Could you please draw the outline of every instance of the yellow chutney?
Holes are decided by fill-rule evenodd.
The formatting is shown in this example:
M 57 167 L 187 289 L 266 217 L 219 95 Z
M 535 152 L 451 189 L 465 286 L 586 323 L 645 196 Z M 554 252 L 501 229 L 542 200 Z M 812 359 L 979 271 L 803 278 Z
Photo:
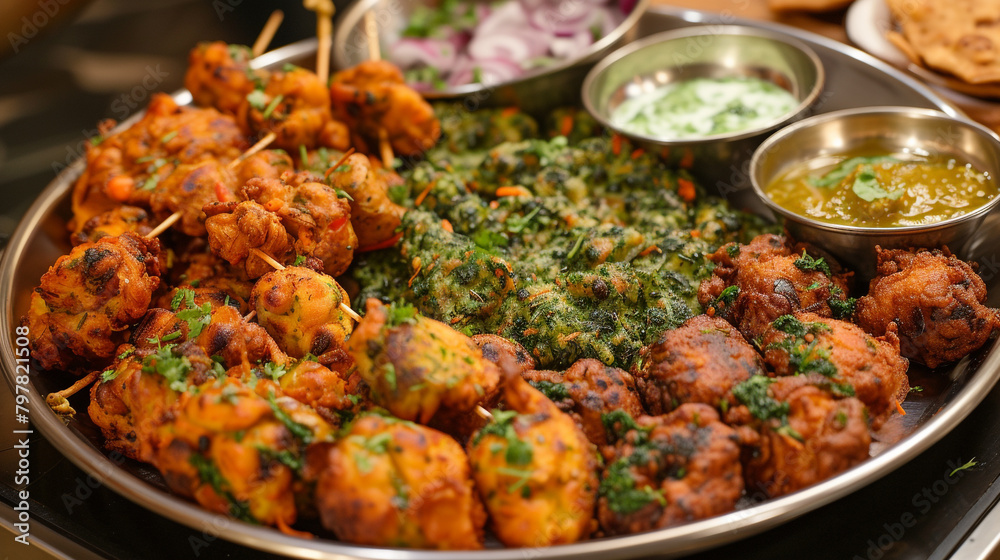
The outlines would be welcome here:
M 765 188 L 764 192 L 774 203 L 797 214 L 828 223 L 866 227 L 894 227 L 932 224 L 965 214 L 981 207 L 1000 194 L 994 178 L 967 163 L 948 155 L 874 154 L 868 152 L 820 158 L 799 164 Z

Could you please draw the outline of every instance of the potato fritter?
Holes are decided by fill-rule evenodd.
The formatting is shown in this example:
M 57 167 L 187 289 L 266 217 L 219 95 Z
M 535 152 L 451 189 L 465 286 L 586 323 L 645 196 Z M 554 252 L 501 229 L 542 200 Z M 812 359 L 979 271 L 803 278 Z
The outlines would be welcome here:
M 744 405 L 729 409 L 725 422 L 737 427 L 743 446 L 743 466 L 748 492 L 761 492 L 770 497 L 781 496 L 825 480 L 867 459 L 871 441 L 864 404 L 854 397 L 843 397 L 833 390 L 829 380 L 817 373 L 776 378 L 756 376 L 734 388 L 734 394 Z
M 597 452 L 578 425 L 553 403 L 514 372 L 508 372 L 502 392 L 509 410 L 493 410 L 493 420 L 474 436 L 469 447 L 469 455 L 476 484 L 491 518 L 491 526 L 500 541 L 509 547 L 532 547 L 571 543 L 585 538 L 591 533 L 597 489 Z
M 764 361 L 774 373 L 780 376 L 819 373 L 827 379 L 834 391 L 845 396 L 855 396 L 867 407 L 873 429 L 877 429 L 896 409 L 897 402 L 902 402 L 908 394 L 907 359 L 900 357 L 898 340 L 892 328 L 881 338 L 871 337 L 856 325 L 843 321 L 828 319 L 809 313 L 780 316 L 763 336 L 761 346 L 764 352 Z
M 897 328 L 902 354 L 932 368 L 957 360 L 982 346 L 1000 324 L 997 310 L 985 307 L 986 285 L 972 266 L 954 256 L 948 250 L 885 250 L 877 248 L 877 275 L 870 283 L 869 294 L 858 300 L 856 318 L 858 325 L 877 337 L 885 334 L 894 324 Z
M 733 403 L 731 388 L 755 375 L 765 374 L 764 365 L 759 355 L 733 326 L 721 318 L 701 315 L 688 320 L 679 328 L 665 332 L 658 342 L 648 347 L 637 381 L 643 401 L 650 413 L 655 415 L 667 413 L 685 403 L 702 403 L 718 408 L 727 407 Z
M 608 443 L 606 431 L 602 418 L 606 414 L 618 410 L 624 411 L 634 418 L 644 413 L 636 387 L 636 381 L 628 372 L 605 364 L 595 359 L 581 359 L 564 372 L 532 370 L 522 374 L 527 381 L 552 401 L 581 427 L 589 440 L 597 446 L 602 446 Z
M 799 311 L 813 312 L 824 317 L 847 318 L 853 313 L 853 300 L 847 298 L 849 273 L 843 273 L 837 263 L 828 257 L 820 256 L 815 248 L 801 244 L 793 246 L 785 237 L 765 233 L 755 238 L 747 245 L 732 243 L 726 244 L 707 257 L 716 264 L 712 277 L 702 280 L 698 292 L 698 300 L 709 315 L 718 315 L 730 321 L 750 341 L 762 334 L 776 317 Z
M 363 545 L 443 549 L 481 549 L 483 544 L 486 516 L 471 479 L 468 460 L 462 448 L 450 437 L 433 429 L 388 417 L 367 414 L 354 422 L 348 433 L 334 444 L 318 445 L 309 450 L 307 462 L 308 477 L 316 479 L 315 501 L 324 526 L 344 541 Z
M 601 526 L 608 535 L 627 534 L 672 526 L 731 511 L 742 494 L 744 485 L 739 462 L 740 452 L 735 431 L 721 422 L 715 409 L 705 404 L 686 403 L 669 414 L 661 416 L 643 416 L 635 420 L 621 413 L 609 417 L 609 422 L 620 435 L 617 442 L 604 450 L 606 466 L 601 480 L 598 513 Z

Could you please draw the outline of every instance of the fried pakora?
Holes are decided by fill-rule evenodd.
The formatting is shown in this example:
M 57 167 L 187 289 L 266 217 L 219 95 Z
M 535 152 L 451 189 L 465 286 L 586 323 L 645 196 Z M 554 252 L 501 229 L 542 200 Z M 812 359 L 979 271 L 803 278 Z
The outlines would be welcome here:
M 877 275 L 870 283 L 869 294 L 858 300 L 856 318 L 858 325 L 873 335 L 880 336 L 888 332 L 893 324 L 897 327 L 902 355 L 933 368 L 957 360 L 982 346 L 1000 324 L 997 310 L 985 307 L 986 285 L 971 265 L 957 258 L 947 250 L 885 250 L 877 248 Z

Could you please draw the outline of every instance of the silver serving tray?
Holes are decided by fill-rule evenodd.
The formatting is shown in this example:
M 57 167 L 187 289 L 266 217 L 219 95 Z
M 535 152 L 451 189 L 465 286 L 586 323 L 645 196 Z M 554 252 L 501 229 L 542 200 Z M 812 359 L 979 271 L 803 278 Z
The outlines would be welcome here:
M 256 549 L 297 558 L 330 559 L 358 558 L 394 560 L 511 560 L 529 558 L 631 558 L 643 556 L 676 557 L 741 539 L 774 527 L 860 489 L 893 471 L 946 435 L 976 407 L 1000 377 L 1000 349 L 995 342 L 959 362 L 951 371 L 930 373 L 912 367 L 913 384 L 929 388 L 904 404 L 907 414 L 902 420 L 903 439 L 893 444 L 873 444 L 873 458 L 837 476 L 791 495 L 758 503 L 748 498 L 740 510 L 694 523 L 646 533 L 538 549 L 495 549 L 447 552 L 353 546 L 327 538 L 308 540 L 287 536 L 274 529 L 250 524 L 208 512 L 168 492 L 155 468 L 105 453 L 100 432 L 86 414 L 87 393 L 73 398 L 78 414 L 67 425 L 45 406 L 44 395 L 68 386 L 74 379 L 64 373 L 31 371 L 28 397 L 33 426 L 76 465 L 119 494 L 149 510 L 203 533 L 207 539 L 222 538 Z M 755 25 L 788 34 L 812 45 L 823 61 L 829 76 L 827 89 L 818 108 L 820 112 L 857 106 L 898 104 L 937 109 L 959 117 L 957 111 L 923 85 L 865 53 L 832 40 L 781 25 L 763 24 L 722 15 L 657 8 L 644 15 L 640 32 L 644 34 L 695 24 L 732 24 Z M 5 329 L 0 330 L 0 352 L 4 377 L 13 389 L 15 382 L 14 330 L 28 303 L 30 293 L 50 264 L 69 250 L 65 225 L 70 214 L 69 193 L 84 164 L 79 160 L 50 183 L 27 212 L 11 238 L 0 265 L 0 302 Z M 991 255 L 986 271 L 995 306 L 1000 296 L 1000 268 L 990 245 L 1000 227 L 1000 216 L 989 216 L 979 238 L 980 253 Z M 269 53 L 257 61 L 264 67 L 290 62 L 301 62 L 314 54 L 316 41 L 309 39 Z M 174 96 L 182 103 L 191 101 L 187 91 Z

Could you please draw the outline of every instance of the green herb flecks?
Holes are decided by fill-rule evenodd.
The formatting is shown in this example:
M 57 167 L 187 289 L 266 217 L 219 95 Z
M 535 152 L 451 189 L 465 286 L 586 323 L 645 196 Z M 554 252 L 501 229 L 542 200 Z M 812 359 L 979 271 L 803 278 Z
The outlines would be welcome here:
M 905 189 L 899 189 L 889 192 L 880 183 L 876 174 L 871 166 L 863 166 L 856 177 L 851 190 L 858 196 L 867 202 L 871 202 L 880 199 L 898 200 L 905 193 Z
M 229 503 L 229 513 L 232 517 L 255 524 L 259 522 L 251 514 L 248 502 L 239 500 L 229 491 L 230 485 L 222 475 L 213 461 L 196 452 L 189 457 L 189 462 L 197 471 L 201 481 L 210 485 L 215 492 Z
M 536 388 L 552 401 L 557 402 L 571 398 L 566 385 L 562 383 L 557 383 L 545 380 L 541 380 L 539 381 L 529 381 L 529 384 Z
M 191 370 L 192 364 L 188 358 L 175 352 L 175 346 L 171 344 L 158 349 L 156 352 L 145 357 L 142 362 L 142 372 L 147 373 L 157 373 L 166 379 L 170 388 L 176 391 L 183 391 L 188 390 L 187 377 Z
M 852 174 L 861 166 L 869 166 L 884 163 L 895 163 L 901 161 L 895 158 L 886 156 L 879 156 L 875 157 L 856 157 L 848 158 L 820 177 L 812 177 L 809 182 L 814 186 L 824 188 L 832 188 L 839 184 Z
M 268 398 L 269 404 L 276 418 L 285 425 L 294 436 L 306 444 L 312 443 L 314 435 L 311 429 L 305 425 L 297 422 L 284 410 L 280 407 L 274 394 L 272 392 Z
M 979 464 L 975 461 L 975 456 L 971 460 L 960 466 L 956 468 L 950 472 L 949 477 L 953 477 L 957 473 L 976 466 Z
M 817 259 L 810 256 L 803 248 L 802 256 L 795 260 L 793 264 L 802 271 L 820 271 L 828 277 L 832 277 L 832 272 L 827 262 L 821 257 Z

